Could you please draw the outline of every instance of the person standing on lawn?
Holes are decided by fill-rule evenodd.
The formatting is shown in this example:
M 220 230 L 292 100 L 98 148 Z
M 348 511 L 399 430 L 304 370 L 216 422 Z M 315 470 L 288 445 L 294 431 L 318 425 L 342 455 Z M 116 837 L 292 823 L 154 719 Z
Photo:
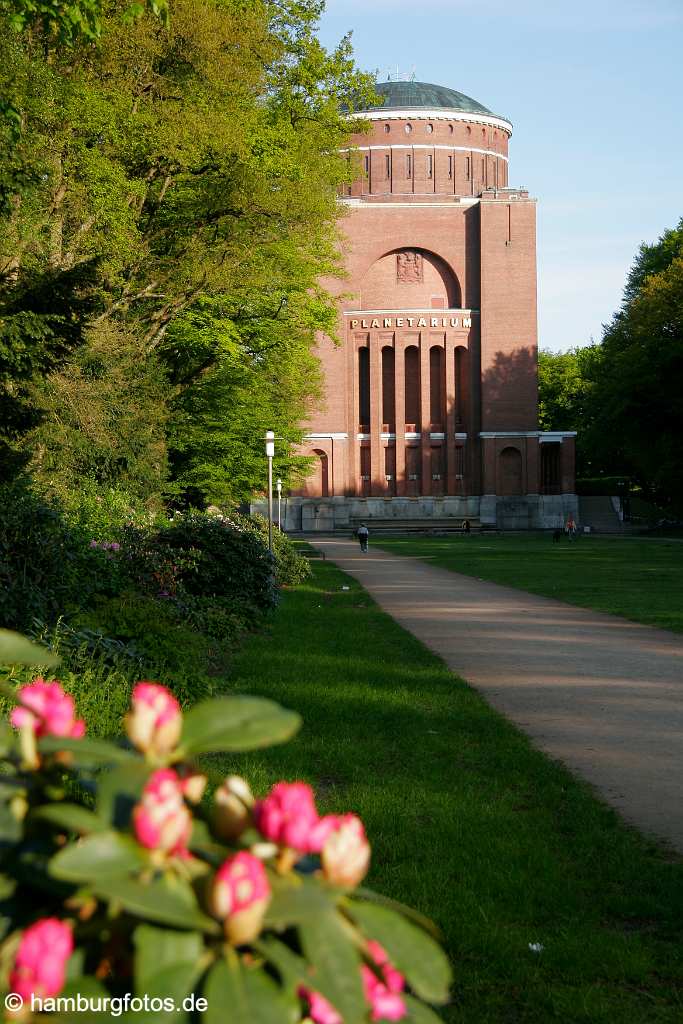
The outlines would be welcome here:
M 367 552 L 368 546 L 369 530 L 365 524 L 360 524 L 362 525 L 358 528 L 357 535 L 360 544 L 361 552 Z

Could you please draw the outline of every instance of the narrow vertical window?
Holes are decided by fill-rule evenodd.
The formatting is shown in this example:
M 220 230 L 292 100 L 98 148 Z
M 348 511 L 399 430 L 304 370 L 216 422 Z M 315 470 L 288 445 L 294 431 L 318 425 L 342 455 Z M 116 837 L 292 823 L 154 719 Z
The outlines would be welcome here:
M 433 155 L 429 153 L 428 158 L 428 167 L 427 172 L 430 179 L 433 175 Z
M 451 154 L 448 158 L 448 178 L 452 180 L 453 174 L 453 157 Z
M 386 178 L 389 179 L 390 177 L 391 166 L 390 163 L 390 156 L 386 154 L 385 159 L 385 168 Z
M 364 167 L 366 176 L 369 172 L 369 157 L 367 154 L 364 158 Z
M 465 160 L 466 179 L 469 180 L 470 178 L 470 157 L 468 156 Z
M 482 182 L 485 178 L 485 160 L 486 159 L 482 158 L 481 165 L 481 170 Z
M 412 178 L 412 157 L 409 153 L 406 158 L 406 170 L 407 178 Z

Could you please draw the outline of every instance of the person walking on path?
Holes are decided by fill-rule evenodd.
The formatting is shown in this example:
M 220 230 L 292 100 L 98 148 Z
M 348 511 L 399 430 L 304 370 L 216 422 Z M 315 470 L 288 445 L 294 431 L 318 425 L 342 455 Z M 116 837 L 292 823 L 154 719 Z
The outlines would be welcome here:
M 576 536 L 576 524 L 571 513 L 570 512 L 566 525 L 566 532 L 570 541 L 574 540 Z
M 365 524 L 360 524 L 362 525 L 358 528 L 357 535 L 360 544 L 361 552 L 367 552 L 368 546 L 369 530 Z

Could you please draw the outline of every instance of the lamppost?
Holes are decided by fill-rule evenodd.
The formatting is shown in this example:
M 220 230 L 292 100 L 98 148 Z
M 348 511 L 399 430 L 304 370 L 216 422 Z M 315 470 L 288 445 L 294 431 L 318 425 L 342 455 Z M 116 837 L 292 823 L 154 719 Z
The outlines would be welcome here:
M 281 507 L 282 485 L 282 481 L 279 477 L 276 481 L 276 486 L 278 505 L 278 530 L 282 531 L 281 518 Z
M 273 459 L 275 451 L 275 435 L 273 430 L 267 430 L 265 437 L 265 448 L 268 465 L 268 545 L 271 556 L 273 551 L 272 538 L 273 508 L 273 496 L 272 491 L 273 480 L 272 473 Z

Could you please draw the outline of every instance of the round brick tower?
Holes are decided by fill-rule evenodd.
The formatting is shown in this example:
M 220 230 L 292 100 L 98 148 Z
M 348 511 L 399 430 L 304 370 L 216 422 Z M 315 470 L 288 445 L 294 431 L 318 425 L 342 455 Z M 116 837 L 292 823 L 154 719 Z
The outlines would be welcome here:
M 311 422 L 304 453 L 314 458 L 314 470 L 303 488 L 287 499 L 287 529 L 322 530 L 352 526 L 363 520 L 376 529 L 393 524 L 456 526 L 467 517 L 471 524 L 504 528 L 558 527 L 576 510 L 573 433 L 545 434 L 538 430 L 537 401 L 536 257 L 535 202 L 524 189 L 509 187 L 508 154 L 512 123 L 460 92 L 427 83 L 391 81 L 376 85 L 381 101 L 357 114 L 369 121 L 369 133 L 354 135 L 348 155 L 358 173 L 339 199 L 347 280 L 325 283 L 339 295 L 341 347 L 322 337 L 317 348 L 325 376 L 326 403 Z

